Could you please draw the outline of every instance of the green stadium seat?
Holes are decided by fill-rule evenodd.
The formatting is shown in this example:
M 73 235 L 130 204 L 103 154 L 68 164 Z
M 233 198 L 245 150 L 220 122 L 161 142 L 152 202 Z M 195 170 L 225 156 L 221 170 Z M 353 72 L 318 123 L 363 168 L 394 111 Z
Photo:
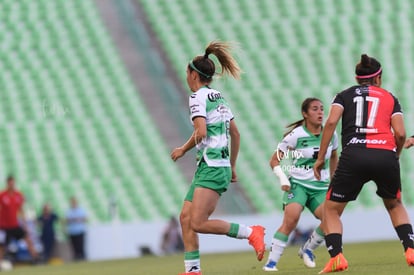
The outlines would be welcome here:
M 79 196 L 90 213 L 92 222 L 109 222 L 107 199 L 114 191 L 121 202 L 118 208 L 121 220 L 149 220 L 159 217 L 167 217 L 167 209 L 178 211 L 182 202 L 177 200 L 177 193 L 173 191 L 173 184 L 177 185 L 176 190 L 182 191 L 185 186 L 181 173 L 175 165 L 169 168 L 170 175 L 161 175 L 171 193 L 163 191 L 159 194 L 172 197 L 164 199 L 165 204 L 149 212 L 142 208 L 140 193 L 132 192 L 134 186 L 118 189 L 116 178 L 126 176 L 132 181 L 146 182 L 142 185 L 152 185 L 151 177 L 141 175 L 137 167 L 170 163 L 169 154 L 137 91 L 128 75 L 104 26 L 94 2 L 90 0 L 76 2 L 32 1 L 17 2 L 5 0 L 0 3 L 0 13 L 4 19 L 0 28 L 6 28 L 8 32 L 0 32 L 0 40 L 4 46 L 0 55 L 0 68 L 7 68 L 0 78 L 0 88 L 5 91 L 0 98 L 0 119 L 8 128 L 0 132 L 0 139 L 5 146 L 0 159 L 0 171 L 13 173 L 20 180 L 22 189 L 33 192 L 33 204 L 38 208 L 47 200 L 52 201 L 60 212 L 65 210 L 69 194 Z M 162 199 L 156 195 L 160 192 L 155 186 L 151 198 L 144 200 L 148 206 Z
M 305 97 L 314 96 L 320 98 L 325 104 L 326 113 L 334 95 L 354 83 L 353 70 L 356 62 L 363 51 L 380 58 L 387 68 L 384 75 L 388 87 L 393 87 L 405 108 L 413 109 L 414 105 L 407 92 L 414 88 L 406 72 L 414 71 L 411 64 L 414 59 L 410 49 L 414 41 L 411 36 L 407 37 L 410 29 L 411 15 L 404 11 L 412 10 L 413 4 L 409 1 L 378 1 L 374 3 L 355 0 L 348 2 L 338 1 L 294 1 L 284 0 L 278 1 L 264 0 L 259 2 L 230 0 L 226 1 L 185 1 L 137 0 L 145 12 L 156 34 L 169 54 L 170 61 L 185 86 L 185 80 L 182 74 L 182 64 L 194 54 L 200 53 L 207 42 L 215 38 L 239 42 L 243 50 L 238 59 L 245 74 L 240 82 L 229 80 L 214 82 L 213 87 L 223 91 L 233 107 L 242 136 L 242 146 L 238 163 L 240 183 L 257 209 L 264 212 L 279 205 L 274 198 L 281 195 L 279 189 L 273 187 L 275 180 L 272 173 L 268 173 L 267 161 L 285 130 L 285 125 L 301 118 L 300 113 L 300 105 Z M 362 193 L 361 205 L 372 207 L 379 203 Z M 161 11 L 175 11 L 160 19 L 157 13 Z M 386 41 L 379 45 L 376 41 Z M 183 26 L 187 22 L 188 26 Z

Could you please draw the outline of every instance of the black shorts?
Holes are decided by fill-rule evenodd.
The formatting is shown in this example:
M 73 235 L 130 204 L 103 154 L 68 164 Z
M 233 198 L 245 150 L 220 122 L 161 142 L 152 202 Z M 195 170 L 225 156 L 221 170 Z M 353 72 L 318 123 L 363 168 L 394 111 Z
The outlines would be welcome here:
M 364 184 L 371 180 L 377 185 L 377 195 L 384 199 L 401 198 L 401 182 L 399 161 L 395 152 L 389 150 L 373 149 L 357 148 L 347 147 L 342 151 L 339 159 L 338 166 L 335 172 L 327 193 L 326 199 L 339 202 L 348 202 L 356 199 L 360 192 Z
M 19 240 L 25 237 L 26 236 L 26 232 L 20 227 L 15 227 L 17 228 L 4 229 L 0 229 L 0 231 L 4 232 L 5 236 L 4 240 L 1 240 L 0 238 L 0 245 L 8 244 L 12 239 Z

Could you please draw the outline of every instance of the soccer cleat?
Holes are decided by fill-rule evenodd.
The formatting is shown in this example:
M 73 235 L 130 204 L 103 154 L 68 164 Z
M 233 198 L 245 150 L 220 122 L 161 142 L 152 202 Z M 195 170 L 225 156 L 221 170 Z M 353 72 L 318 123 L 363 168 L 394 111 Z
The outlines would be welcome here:
M 329 261 L 325 266 L 319 273 L 320 274 L 334 272 L 344 271 L 348 269 L 348 263 L 342 253 L 339 253 L 339 254 L 329 260 Z
M 303 247 L 301 247 L 298 252 L 299 257 L 302 258 L 305 265 L 310 268 L 315 268 L 316 266 L 315 260 L 315 256 L 312 252 L 311 250 L 307 249 L 303 249 Z
M 278 271 L 278 269 L 276 267 L 277 263 L 274 261 L 270 260 L 265 264 L 267 265 L 263 266 L 263 270 L 269 272 Z
M 264 237 L 265 233 L 264 232 L 265 228 L 259 225 L 254 225 L 256 226 L 251 226 L 252 232 L 248 239 L 249 240 L 249 244 L 255 249 L 258 261 L 262 261 L 265 252 L 265 248 Z
M 406 260 L 408 265 L 410 266 L 414 266 L 414 249 L 412 248 L 408 248 L 405 253 Z

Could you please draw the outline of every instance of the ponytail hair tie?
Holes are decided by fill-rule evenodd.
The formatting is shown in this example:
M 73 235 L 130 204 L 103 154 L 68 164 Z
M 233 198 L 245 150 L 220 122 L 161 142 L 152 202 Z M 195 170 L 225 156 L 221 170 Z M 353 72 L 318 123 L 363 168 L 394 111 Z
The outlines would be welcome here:
M 206 53 L 205 52 L 204 59 L 208 59 L 208 55 L 210 54 Z

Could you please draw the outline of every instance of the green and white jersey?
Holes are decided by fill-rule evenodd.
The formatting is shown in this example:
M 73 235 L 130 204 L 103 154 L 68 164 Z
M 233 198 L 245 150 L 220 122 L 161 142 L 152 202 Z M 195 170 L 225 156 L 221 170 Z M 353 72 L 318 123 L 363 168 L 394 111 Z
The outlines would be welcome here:
M 229 152 L 229 131 L 230 121 L 234 118 L 228 104 L 219 91 L 207 87 L 203 87 L 192 94 L 189 98 L 189 105 L 191 122 L 195 117 L 203 117 L 206 119 L 207 135 L 201 142 L 196 145 L 197 151 L 197 159 L 198 163 L 203 157 L 208 166 L 223 167 L 230 167 Z
M 282 142 L 278 145 L 278 149 L 282 151 L 284 154 L 283 160 L 280 160 L 282 169 L 290 176 L 289 180 L 293 183 L 299 184 L 310 189 L 319 190 L 325 190 L 328 188 L 330 175 L 329 166 L 329 161 L 332 151 L 338 149 L 338 138 L 335 131 L 328 148 L 325 158 L 325 165 L 321 172 L 321 179 L 317 180 L 314 176 L 313 167 L 316 161 L 320 147 L 321 135 L 316 136 L 309 132 L 305 126 L 299 126 L 286 136 L 283 138 Z M 290 163 L 290 165 L 282 164 L 285 162 Z

